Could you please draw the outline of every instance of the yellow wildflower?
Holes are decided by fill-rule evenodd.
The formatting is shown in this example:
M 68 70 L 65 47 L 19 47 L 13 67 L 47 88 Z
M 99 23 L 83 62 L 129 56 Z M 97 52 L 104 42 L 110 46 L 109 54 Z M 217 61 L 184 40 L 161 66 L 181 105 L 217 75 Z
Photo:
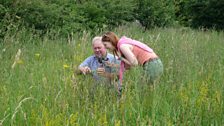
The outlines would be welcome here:
M 70 68 L 68 67 L 71 67 L 66 64 L 63 65 L 64 69 Z
M 20 59 L 16 62 L 19 64 L 23 64 L 24 63 L 23 60 Z
M 38 53 L 35 54 L 36 57 L 40 57 L 40 54 Z
M 121 125 L 121 121 L 119 120 L 115 120 L 115 126 L 120 126 Z

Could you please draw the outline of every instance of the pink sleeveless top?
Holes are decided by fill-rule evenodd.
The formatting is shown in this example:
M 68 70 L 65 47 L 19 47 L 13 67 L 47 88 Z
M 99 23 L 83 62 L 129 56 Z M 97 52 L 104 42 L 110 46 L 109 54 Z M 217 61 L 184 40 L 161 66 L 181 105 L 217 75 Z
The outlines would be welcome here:
M 154 52 L 148 52 L 145 50 L 144 50 L 137 46 L 133 46 L 133 50 L 132 51 L 136 58 L 137 58 L 138 62 L 138 64 L 142 65 L 147 61 L 150 59 L 152 59 L 158 57 Z
M 124 35 L 118 42 L 117 47 L 119 52 L 122 54 L 122 51 L 121 53 L 120 48 L 121 44 L 129 44 L 134 46 L 132 47 L 134 47 L 132 52 L 133 52 L 137 59 L 140 64 L 143 65 L 143 63 L 149 59 L 150 59 L 151 55 L 150 57 L 150 53 L 151 53 L 155 54 L 152 49 L 143 43 L 140 42 L 126 37 Z M 119 75 L 120 84 L 122 84 L 123 73 L 125 69 L 124 66 L 125 63 L 122 61 L 121 60 Z M 147 54 L 146 56 L 143 54 Z

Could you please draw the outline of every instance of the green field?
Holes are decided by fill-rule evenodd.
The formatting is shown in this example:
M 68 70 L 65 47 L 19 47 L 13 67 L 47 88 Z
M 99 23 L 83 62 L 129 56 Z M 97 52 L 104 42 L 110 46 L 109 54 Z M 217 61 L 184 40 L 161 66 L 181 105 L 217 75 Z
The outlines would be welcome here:
M 74 69 L 88 56 L 92 54 L 91 45 L 92 36 L 86 31 L 79 35 L 77 34 L 68 40 L 64 39 L 57 39 L 59 37 L 48 34 L 41 38 L 24 30 L 5 36 L 4 40 L 0 45 L 0 126 L 6 126 L 10 125 L 21 126 L 62 126 L 73 125 L 87 126 L 96 125 L 125 126 L 166 125 L 170 126 L 177 125 L 193 125 L 197 126 L 216 125 L 224 125 L 224 33 L 210 30 L 206 31 L 193 30 L 188 28 L 160 28 L 144 31 L 136 26 L 128 26 L 117 27 L 114 31 L 120 36 L 125 35 L 147 43 L 160 57 L 164 65 L 164 73 L 162 77 L 155 87 L 149 86 L 144 83 L 138 68 L 134 68 L 126 73 L 123 84 L 124 88 L 122 96 L 118 96 L 116 90 L 103 85 L 96 85 L 91 76 L 81 76 L 73 75 Z M 20 48 L 21 54 L 15 58 Z

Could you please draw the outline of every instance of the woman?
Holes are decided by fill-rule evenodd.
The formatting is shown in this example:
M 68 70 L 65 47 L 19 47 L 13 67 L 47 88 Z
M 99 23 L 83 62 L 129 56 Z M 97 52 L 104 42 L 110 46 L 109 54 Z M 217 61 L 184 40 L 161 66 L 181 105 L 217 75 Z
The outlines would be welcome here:
M 103 43 L 106 48 L 113 52 L 113 54 L 118 56 L 121 61 L 120 68 L 119 76 L 120 82 L 120 84 L 123 76 L 123 74 L 124 70 L 134 66 L 140 65 L 143 66 L 144 71 L 148 81 L 152 84 L 162 75 L 163 71 L 163 65 L 160 59 L 159 58 L 152 49 L 143 43 L 140 42 L 124 36 L 119 39 L 115 33 L 111 32 L 108 32 L 103 35 L 102 40 Z

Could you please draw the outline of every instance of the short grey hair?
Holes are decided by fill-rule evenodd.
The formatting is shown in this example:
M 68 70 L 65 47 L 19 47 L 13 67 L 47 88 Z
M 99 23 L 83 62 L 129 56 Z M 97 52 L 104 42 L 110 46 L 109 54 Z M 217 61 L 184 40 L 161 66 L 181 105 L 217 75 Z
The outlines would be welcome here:
M 97 36 L 93 38 L 92 41 L 92 46 L 95 42 L 100 41 L 102 42 L 102 37 L 101 36 Z

